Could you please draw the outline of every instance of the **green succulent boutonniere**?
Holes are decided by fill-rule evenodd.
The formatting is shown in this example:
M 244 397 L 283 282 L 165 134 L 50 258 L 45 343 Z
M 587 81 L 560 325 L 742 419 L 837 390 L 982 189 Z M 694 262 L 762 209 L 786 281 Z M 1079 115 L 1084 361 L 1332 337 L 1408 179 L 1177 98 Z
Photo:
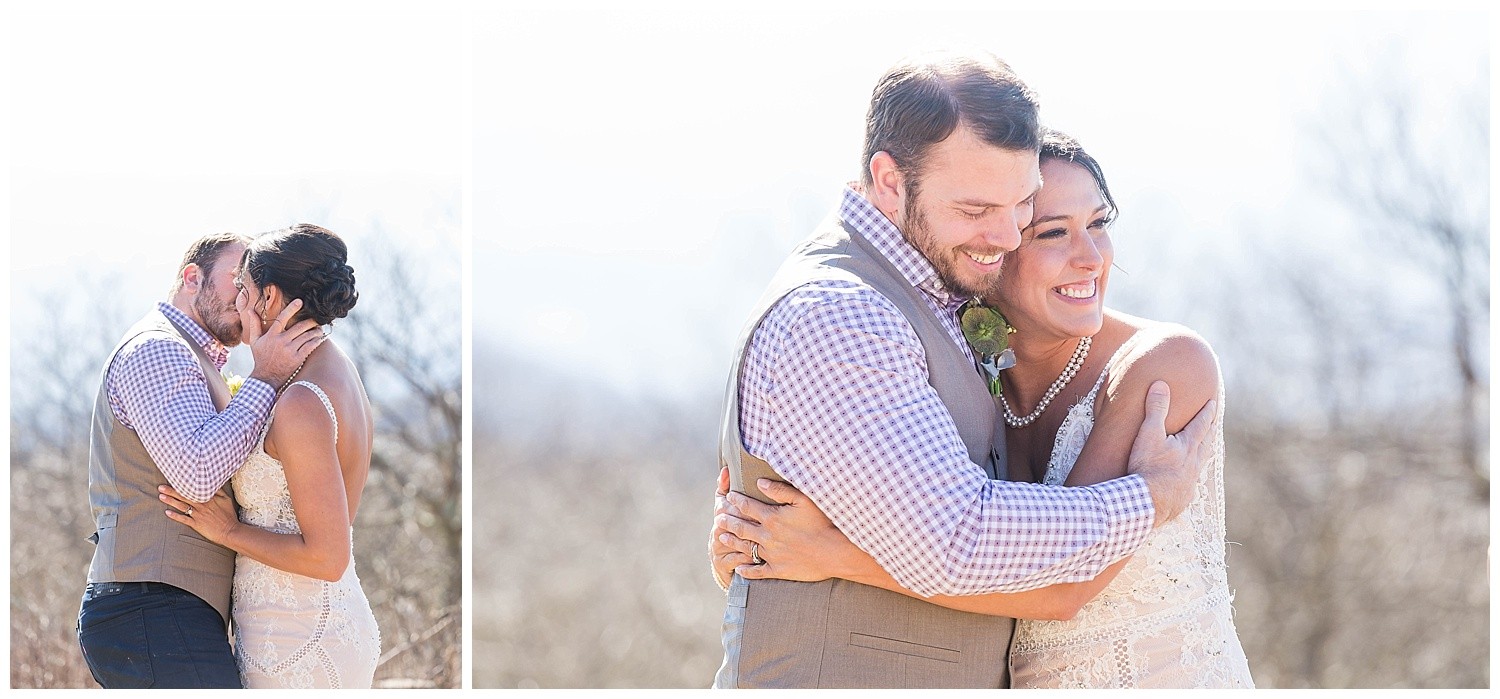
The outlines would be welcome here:
M 1016 332 L 1000 312 L 974 299 L 966 303 L 959 312 L 959 317 L 962 333 L 974 352 L 978 366 L 986 377 L 990 393 L 995 396 L 1001 395 L 1000 371 L 1012 367 L 1015 363 L 1014 353 L 1009 347 L 1009 334 Z
M 245 381 L 245 377 L 225 372 L 224 376 L 232 398 L 236 395 L 243 385 Z

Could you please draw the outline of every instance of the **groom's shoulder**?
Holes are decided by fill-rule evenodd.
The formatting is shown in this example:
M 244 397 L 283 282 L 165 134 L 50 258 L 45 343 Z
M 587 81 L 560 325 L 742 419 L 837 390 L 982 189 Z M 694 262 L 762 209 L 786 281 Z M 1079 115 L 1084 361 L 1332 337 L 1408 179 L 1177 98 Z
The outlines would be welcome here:
M 157 312 L 145 317 L 130 328 L 122 339 L 118 350 L 110 360 L 113 367 L 145 365 L 150 366 L 183 360 L 196 364 L 191 347 L 187 344 L 187 340 L 172 328 L 166 317 Z
M 765 332 L 784 342 L 813 343 L 842 343 L 857 342 L 861 337 L 870 336 L 872 340 L 917 342 L 916 335 L 909 322 L 894 303 L 867 283 L 847 277 L 833 277 L 809 281 L 790 290 L 771 306 L 757 332 Z

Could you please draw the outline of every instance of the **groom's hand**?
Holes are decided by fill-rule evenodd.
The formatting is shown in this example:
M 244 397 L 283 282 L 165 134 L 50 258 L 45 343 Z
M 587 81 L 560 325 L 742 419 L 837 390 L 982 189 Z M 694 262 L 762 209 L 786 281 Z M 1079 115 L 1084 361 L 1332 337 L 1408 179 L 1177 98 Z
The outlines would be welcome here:
M 1127 472 L 1140 475 L 1146 479 L 1156 513 L 1154 526 L 1159 526 L 1179 515 L 1193 499 L 1196 483 L 1209 454 L 1204 446 L 1214 421 L 1216 402 L 1210 400 L 1182 431 L 1174 435 L 1167 435 L 1165 422 L 1170 404 L 1170 388 L 1166 382 L 1158 380 L 1152 383 L 1147 392 L 1145 418 L 1130 453 Z
M 260 380 L 279 390 L 302 364 L 313 350 L 327 338 L 313 319 L 305 319 L 287 328 L 288 322 L 303 305 L 300 299 L 291 300 L 263 332 L 260 320 L 248 307 L 246 296 L 242 293 L 236 300 L 236 307 L 241 316 L 242 342 L 250 346 L 254 361 L 254 368 L 249 377 Z

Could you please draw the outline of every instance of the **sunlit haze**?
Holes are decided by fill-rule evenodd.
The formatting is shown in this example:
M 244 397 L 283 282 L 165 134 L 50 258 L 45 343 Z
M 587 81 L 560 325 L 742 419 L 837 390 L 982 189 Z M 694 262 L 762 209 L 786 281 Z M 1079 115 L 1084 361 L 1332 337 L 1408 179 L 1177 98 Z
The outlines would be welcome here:
M 301 221 L 323 225 L 346 237 L 356 260 L 366 251 L 361 243 L 378 234 L 409 249 L 455 257 L 458 251 L 465 140 L 462 96 L 465 65 L 461 8 L 453 3 L 425 4 L 419 13 L 286 2 L 258 3 L 251 12 L 229 13 L 216 6 L 182 2 L 154 5 L 152 13 L 133 5 L 23 5 L 9 11 L 12 62 L 10 261 L 13 323 L 21 327 L 47 312 L 35 295 L 57 289 L 65 298 L 107 283 L 110 303 L 133 319 L 166 293 L 182 251 L 193 238 L 211 232 L 260 233 Z
M 831 210 L 843 182 L 857 178 L 864 112 L 873 83 L 898 57 L 929 48 L 987 49 L 1004 59 L 1041 95 L 1044 122 L 1075 135 L 1102 162 L 1123 212 L 1116 234 L 1118 266 L 1110 304 L 1171 319 L 1193 285 L 1213 282 L 1213 268 L 1260 247 L 1334 249 L 1358 234 L 1307 178 L 1306 131 L 1321 118 L 1326 94 L 1348 78 L 1389 64 L 1419 76 L 1425 98 L 1439 99 L 1489 64 L 1485 16 L 1424 12 L 1262 11 L 1115 10 L 1102 3 L 1020 10 L 1016 4 L 858 4 L 841 13 L 813 3 L 697 6 L 674 13 L 648 13 L 629 6 L 514 10 L 479 29 L 475 42 L 474 260 L 476 338 L 521 359 L 575 369 L 627 391 L 693 395 L 717 390 L 743 317 L 785 252 Z M 1290 217 L 1316 222 L 1316 238 L 1274 239 Z

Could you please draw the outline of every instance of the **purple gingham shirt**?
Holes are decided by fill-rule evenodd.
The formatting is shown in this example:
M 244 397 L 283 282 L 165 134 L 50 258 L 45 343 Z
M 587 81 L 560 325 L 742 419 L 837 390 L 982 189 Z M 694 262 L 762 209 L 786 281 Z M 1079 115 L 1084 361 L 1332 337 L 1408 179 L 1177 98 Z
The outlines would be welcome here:
M 261 380 L 247 379 L 222 413 L 215 409 L 198 358 L 175 334 L 143 333 L 128 341 L 113 358 L 105 376 L 110 409 L 121 424 L 137 433 L 146 449 L 173 488 L 192 501 L 205 502 L 231 477 L 255 446 L 275 398 L 275 389 Z M 200 345 L 220 370 L 227 361 L 230 351 L 178 309 L 167 303 L 158 303 L 158 310 L 187 332 L 191 341 Z
M 988 480 L 983 468 L 971 462 L 948 411 L 928 382 L 925 353 L 918 336 L 894 304 L 868 286 L 844 281 L 816 281 L 795 289 L 773 306 L 753 335 L 740 375 L 741 431 L 746 450 L 766 460 L 782 476 L 813 499 L 855 544 L 872 555 L 901 585 L 924 596 L 1013 592 L 1094 578 L 1105 566 L 1135 551 L 1150 534 L 1154 512 L 1144 479 L 1134 475 L 1083 488 Z M 954 314 L 965 299 L 948 292 L 929 263 L 863 195 L 845 188 L 839 216 L 869 240 L 924 297 L 955 343 L 969 353 Z

